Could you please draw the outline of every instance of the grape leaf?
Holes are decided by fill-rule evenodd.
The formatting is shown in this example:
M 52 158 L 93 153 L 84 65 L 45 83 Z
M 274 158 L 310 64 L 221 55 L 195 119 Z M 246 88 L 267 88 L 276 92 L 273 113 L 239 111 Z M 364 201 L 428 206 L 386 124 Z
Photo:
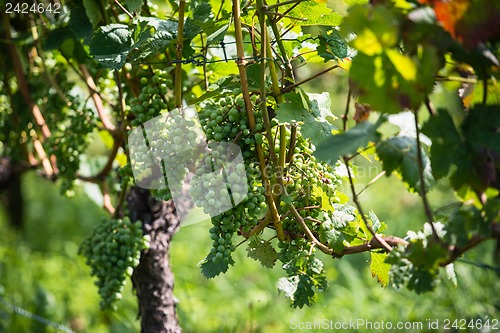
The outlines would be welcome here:
M 398 18 L 386 6 L 380 5 L 373 8 L 364 6 L 354 6 L 349 9 L 349 16 L 343 24 L 342 33 L 347 37 L 353 30 L 358 35 L 349 44 L 358 51 L 351 64 L 350 75 L 353 90 L 358 94 L 360 102 L 369 104 L 375 109 L 383 113 L 397 113 L 406 108 L 416 109 L 433 89 L 434 78 L 438 70 L 443 64 L 442 59 L 433 47 L 427 46 L 412 56 L 400 53 L 397 43 L 399 38 L 398 33 Z
M 276 113 L 276 120 L 278 120 L 279 124 L 292 124 L 302 122 L 307 111 L 306 106 L 303 101 L 301 95 L 295 92 L 291 92 L 283 95 L 286 102 L 277 104 Z
M 99 22 L 102 18 L 100 3 L 98 0 L 83 0 L 83 6 L 84 4 L 86 14 L 92 24 L 93 27 L 96 27 L 99 23 Z
M 381 229 L 382 224 L 379 219 L 377 215 L 372 211 L 370 209 L 369 213 L 368 218 L 372 225 L 373 230 L 376 232 L 380 229 Z
M 93 27 L 91 22 L 87 16 L 83 4 L 79 4 L 72 8 L 70 12 L 70 18 L 68 26 L 71 30 L 74 36 L 77 39 L 85 38 L 91 35 L 93 31 Z
M 321 224 L 319 232 L 320 240 L 322 243 L 326 243 L 333 250 L 338 253 L 342 252 L 346 246 L 343 243 L 341 239 L 341 232 L 335 228 L 335 224 L 330 220 L 326 220 Z
M 320 226 L 319 235 L 321 241 L 328 244 L 335 252 L 339 253 L 343 251 L 345 247 L 351 245 L 349 243 L 355 239 L 359 229 L 359 223 L 356 221 L 352 222 L 356 217 L 346 212 L 335 210 L 331 216 L 326 218 Z
M 309 275 L 301 274 L 298 281 L 297 290 L 295 291 L 292 306 L 296 307 L 301 308 L 305 305 L 310 306 L 316 302 L 317 296 L 314 290 L 315 283 Z
M 329 136 L 336 127 L 330 123 L 336 118 L 331 111 L 331 101 L 328 93 L 316 94 L 307 94 L 300 90 L 297 92 L 293 92 L 285 94 L 285 102 L 277 105 L 276 112 L 276 118 L 280 124 L 287 124 L 302 123 L 301 128 L 301 132 L 304 137 L 310 139 L 313 144 L 317 145 Z
M 330 60 L 335 60 L 339 58 L 346 58 L 348 54 L 348 46 L 344 39 L 340 35 L 337 30 L 331 30 L 326 33 L 321 33 L 318 38 L 319 38 L 319 44 L 316 50 L 319 56 L 321 56 L 324 60 L 326 62 Z
M 500 153 L 500 105 L 494 105 L 486 106 L 482 105 L 477 105 L 470 109 L 469 110 L 468 115 L 462 125 L 462 130 L 466 141 L 473 146 L 473 149 L 480 150 L 484 148 L 490 149 Z
M 142 0 L 126 0 L 126 5 L 129 11 L 132 12 L 140 12 L 143 2 Z
M 398 21 L 390 9 L 383 5 L 373 6 L 356 5 L 349 8 L 348 15 L 344 20 L 341 27 L 341 34 L 347 39 L 354 31 L 356 38 L 350 41 L 350 45 L 359 52 L 368 56 L 372 56 L 383 53 L 383 50 L 395 46 L 398 40 Z
M 262 239 L 258 237 L 254 237 L 248 242 L 247 252 L 247 256 L 255 260 L 260 262 L 264 267 L 268 268 L 272 268 L 278 258 L 278 254 L 270 242 Z
M 225 24 L 217 30 L 211 34 L 207 37 L 207 45 L 211 45 L 216 44 L 224 40 L 224 38 L 229 28 L 230 24 L 231 23 L 226 23 L 228 24 Z
M 334 12 L 328 7 L 326 3 L 320 3 L 316 1 L 312 0 L 301 1 L 298 5 L 293 5 L 294 8 L 286 15 L 300 20 L 289 19 L 296 25 L 308 26 L 313 25 L 338 26 L 342 21 L 342 16 L 338 13 Z M 284 6 L 285 8 L 288 7 L 293 7 L 291 6 Z
M 199 265 L 200 265 L 202 274 L 205 278 L 210 279 L 215 277 L 222 273 L 224 273 L 228 270 L 229 266 L 229 264 L 233 265 L 234 263 L 235 262 L 231 259 L 229 263 L 224 263 L 223 261 L 217 262 L 213 262 L 214 255 L 210 253 Z
M 165 51 L 177 37 L 177 31 L 178 25 L 176 21 L 170 20 L 166 20 L 154 18 L 141 18 L 141 21 L 145 21 L 150 27 L 154 28 L 155 33 L 149 38 L 142 43 L 141 47 L 138 52 L 134 54 L 134 60 L 138 59 L 138 60 L 147 58 L 148 57 Z
M 378 121 L 374 124 L 370 122 L 366 121 L 361 122 L 349 130 L 341 134 L 331 136 L 318 145 L 314 155 L 318 158 L 334 166 L 339 158 L 339 157 L 349 155 L 355 153 L 358 148 L 367 146 L 369 141 L 376 142 L 380 139 L 380 135 L 377 131 L 378 127 L 383 123 L 384 117 L 380 117 Z
M 321 209 L 328 212 L 334 212 L 334 208 L 331 202 L 330 197 L 323 189 L 321 186 L 314 186 L 313 188 L 312 195 L 320 199 L 321 205 Z M 290 204 L 292 200 L 293 199 L 290 199 Z
M 104 66 L 113 69 L 120 69 L 125 62 L 133 44 L 132 34 L 127 25 L 121 24 L 110 24 L 102 27 L 93 35 L 89 44 L 90 48 L 90 52 L 96 61 L 97 61 Z
M 404 182 L 408 185 L 410 189 L 419 192 L 420 190 L 420 179 L 418 158 L 417 151 L 417 144 L 416 139 L 404 136 L 398 136 L 382 141 L 376 148 L 377 153 L 383 163 L 383 168 L 386 172 L 386 176 L 390 176 L 394 171 L 398 171 L 401 175 Z M 427 191 L 430 189 L 434 181 L 430 165 L 430 162 L 426 153 L 422 149 L 422 162 L 424 170 L 423 174 L 425 187 Z
M 437 116 L 431 118 L 426 122 L 422 128 L 422 133 L 434 139 L 430 149 L 431 154 L 430 157 L 434 176 L 437 180 L 448 175 L 450 168 L 453 163 L 460 162 L 461 158 L 462 140 L 455 126 L 451 117 L 447 111 L 443 109 L 438 109 Z
M 388 286 L 389 280 L 389 272 L 391 268 L 391 265 L 385 262 L 387 255 L 386 253 L 371 252 L 370 255 L 371 259 L 370 262 L 370 266 L 372 277 L 377 277 L 379 283 L 384 287 Z

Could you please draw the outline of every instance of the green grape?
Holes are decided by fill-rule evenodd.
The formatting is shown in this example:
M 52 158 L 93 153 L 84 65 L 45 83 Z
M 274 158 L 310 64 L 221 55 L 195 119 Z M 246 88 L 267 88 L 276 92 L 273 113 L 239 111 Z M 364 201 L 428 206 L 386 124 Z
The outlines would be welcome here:
M 86 259 L 86 263 L 90 266 L 92 275 L 97 277 L 95 283 L 98 288 L 101 299 L 100 305 L 102 309 L 106 309 L 113 308 L 115 302 L 121 298 L 121 294 L 126 282 L 126 278 L 131 276 L 134 268 L 138 265 L 141 252 L 149 246 L 147 238 L 142 234 L 142 223 L 139 221 L 132 223 L 128 217 L 121 219 L 104 219 L 101 223 L 97 225 L 92 234 L 83 241 L 79 249 L 79 254 L 83 255 Z
M 135 127 L 159 115 L 164 110 L 168 108 L 168 105 L 164 102 L 164 97 L 168 92 L 169 90 L 173 90 L 173 83 L 168 72 L 161 70 L 155 69 L 152 76 L 150 78 L 146 77 L 141 77 L 140 82 L 142 86 L 142 90 L 137 97 L 131 99 L 129 103 L 131 107 L 128 117 L 131 121 L 131 125 Z

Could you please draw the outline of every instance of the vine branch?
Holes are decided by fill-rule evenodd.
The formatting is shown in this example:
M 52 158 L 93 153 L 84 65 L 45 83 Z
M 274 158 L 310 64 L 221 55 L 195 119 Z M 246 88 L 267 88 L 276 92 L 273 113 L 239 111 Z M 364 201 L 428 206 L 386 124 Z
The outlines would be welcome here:
M 116 128 L 108 116 L 104 107 L 104 105 L 100 96 L 97 92 L 98 90 L 96 85 L 86 66 L 84 64 L 80 64 L 79 67 L 83 76 L 83 78 L 87 85 L 88 89 L 97 111 L 102 123 L 106 130 L 113 132 Z
M 352 174 L 350 170 L 349 161 L 345 157 L 343 162 L 345 162 L 352 194 L 353 198 L 352 199 L 356 206 L 360 215 L 361 215 L 363 221 L 365 225 L 368 230 L 372 235 L 387 251 L 391 252 L 392 248 L 381 236 L 376 233 L 371 224 L 367 219 L 365 215 L 359 200 L 358 194 L 356 192 L 354 185 Z
M 242 26 L 240 14 L 240 0 L 233 0 L 233 9 L 237 54 L 238 59 L 237 62 L 244 101 L 245 103 L 245 108 L 250 127 L 253 133 L 255 130 L 255 121 L 248 86 L 248 82 L 245 64 L 245 58 L 243 45 Z M 266 172 L 266 163 L 262 147 L 259 143 L 255 142 L 255 147 L 259 163 L 263 184 L 265 189 L 265 195 L 273 223 L 276 229 L 277 236 L 282 241 L 285 237 L 283 229 L 274 199 L 270 190 L 271 189 L 269 179 Z
M 177 61 L 175 69 L 174 86 L 174 107 L 181 109 L 182 107 L 182 62 L 183 38 L 184 24 L 185 4 L 185 0 L 181 0 L 179 3 L 179 7 L 178 11 L 179 15 L 178 22 L 178 33 L 176 45 L 176 59 Z
M 432 231 L 434 237 L 438 240 L 440 239 L 434 225 L 434 220 L 433 213 L 428 200 L 426 187 L 424 179 L 424 167 L 423 162 L 422 149 L 420 139 L 420 131 L 418 119 L 418 109 L 414 113 L 414 121 L 416 132 L 417 152 L 417 156 L 418 162 L 417 160 L 420 182 L 420 188 L 419 190 L 422 201 L 424 207 L 424 211 L 426 215 L 429 224 L 430 224 Z

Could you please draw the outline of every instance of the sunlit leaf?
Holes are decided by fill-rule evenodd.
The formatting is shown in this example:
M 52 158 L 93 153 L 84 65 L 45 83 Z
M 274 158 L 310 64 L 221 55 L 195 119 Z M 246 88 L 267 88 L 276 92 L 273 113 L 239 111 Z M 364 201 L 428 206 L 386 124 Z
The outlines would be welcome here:
M 373 277 L 377 277 L 379 283 L 384 287 L 388 286 L 389 280 L 389 273 L 391 265 L 385 262 L 387 254 L 383 253 L 371 252 L 370 255 L 370 269 Z
M 358 124 L 351 129 L 343 133 L 329 137 L 318 146 L 314 154 L 318 158 L 331 164 L 334 165 L 338 159 L 342 156 L 350 155 L 356 152 L 358 148 L 366 146 L 369 142 L 376 142 L 381 138 L 377 130 L 383 120 L 381 117 L 375 124 L 365 121 Z

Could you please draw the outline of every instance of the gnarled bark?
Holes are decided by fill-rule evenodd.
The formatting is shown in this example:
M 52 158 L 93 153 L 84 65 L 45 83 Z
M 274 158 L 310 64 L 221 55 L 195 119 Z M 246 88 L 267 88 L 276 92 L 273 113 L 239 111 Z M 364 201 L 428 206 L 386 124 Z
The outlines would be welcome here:
M 172 237 L 179 227 L 180 222 L 173 201 L 159 201 L 153 198 L 148 191 L 134 186 L 130 191 L 128 198 L 129 215 L 132 221 L 142 220 L 144 233 L 150 237 L 150 248 L 142 253 L 140 263 L 133 273 L 132 280 L 138 299 L 142 333 L 174 333 L 181 332 L 176 312 L 176 300 L 173 294 L 174 282 L 174 277 L 169 265 L 169 250 Z

